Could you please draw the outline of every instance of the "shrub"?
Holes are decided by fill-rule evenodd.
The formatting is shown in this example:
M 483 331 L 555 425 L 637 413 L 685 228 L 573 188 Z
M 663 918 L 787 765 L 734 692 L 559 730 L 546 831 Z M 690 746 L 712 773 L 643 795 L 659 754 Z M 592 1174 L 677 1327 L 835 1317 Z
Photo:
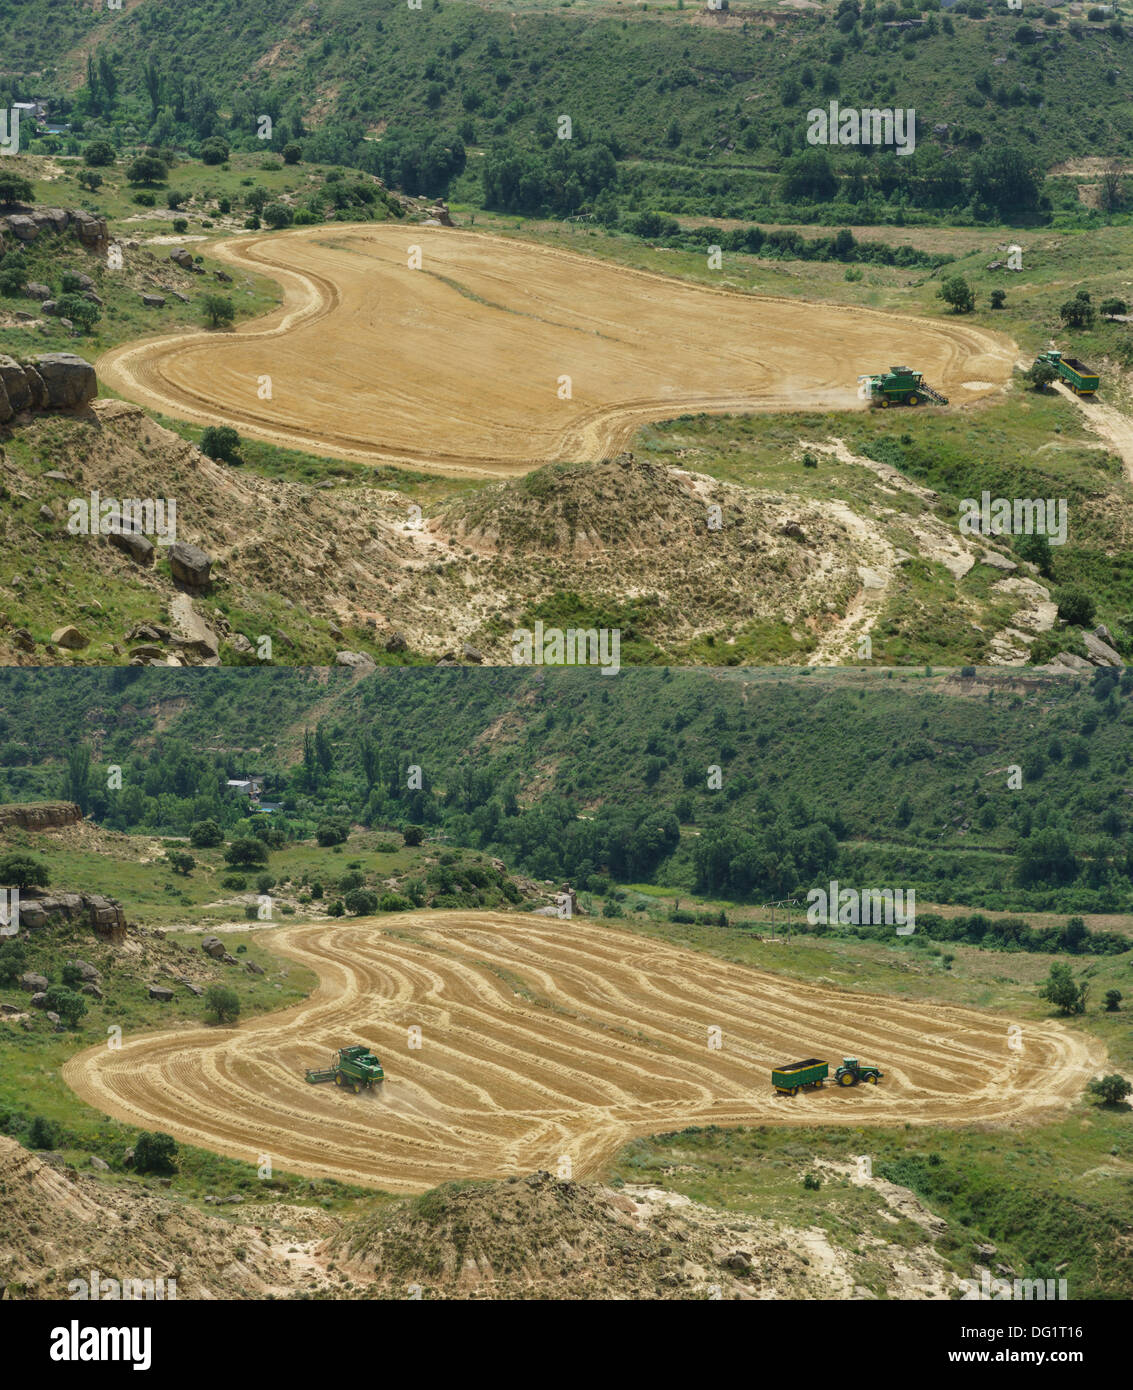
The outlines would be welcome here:
M 173 230 L 180 235 L 187 231 L 188 225 L 188 221 L 184 218 L 175 218 L 172 223 Z
M 101 317 L 100 307 L 92 301 L 80 295 L 62 295 L 57 302 L 57 314 L 68 319 L 84 332 L 88 332 L 97 324 Z
M 377 910 L 378 904 L 377 896 L 370 890 L 360 887 L 345 895 L 343 900 L 345 908 L 353 915 L 359 916 L 372 914 Z
M 0 206 L 16 203 L 29 203 L 34 201 L 34 194 L 32 186 L 28 179 L 18 174 L 5 172 L 0 175 Z
M 229 986 L 214 982 L 206 988 L 205 997 L 206 1017 L 218 1023 L 233 1022 L 238 1018 L 240 1011 L 240 1001 L 236 991 Z
M 83 160 L 86 165 L 93 168 L 108 167 L 114 164 L 116 157 L 114 147 L 106 140 L 97 140 L 88 144 L 83 151 Z
M 406 897 L 393 891 L 382 895 L 378 903 L 379 909 L 383 912 L 407 911 L 413 906 L 412 902 Z
M 316 840 L 319 845 L 325 847 L 344 843 L 348 839 L 349 827 L 345 821 L 335 818 L 328 818 L 318 824 L 316 831 Z
M 0 983 L 12 984 L 26 968 L 26 951 L 24 943 L 17 939 L 0 939 Z
M 166 855 L 166 859 L 174 873 L 188 876 L 196 865 L 196 860 L 192 855 L 186 852 L 177 850 L 169 850 Z
M 1057 591 L 1058 616 L 1071 625 L 1084 627 L 1089 625 L 1094 619 L 1096 608 L 1094 599 L 1084 587 L 1077 585 L 1067 585 Z
M 155 198 L 152 193 L 144 192 L 138 192 L 133 195 L 132 200 L 134 204 L 145 207 L 151 208 L 155 206 Z
M 47 887 L 50 880 L 50 874 L 46 864 L 25 854 L 16 853 L 0 858 L 0 885 L 17 887 L 22 889 L 32 886 Z
M 300 146 L 293 141 L 284 146 L 282 153 L 284 163 L 288 165 L 293 165 L 300 162 L 302 152 Z
M 246 836 L 237 839 L 228 845 L 224 852 L 225 861 L 231 866 L 252 868 L 266 866 L 268 859 L 268 850 L 263 841 L 256 837 Z
M 292 209 L 282 202 L 273 202 L 265 206 L 262 213 L 263 220 L 271 228 L 277 230 L 291 225 L 294 215 Z
M 414 826 L 407 826 L 403 833 L 403 837 L 404 845 L 408 847 L 414 847 L 422 844 L 424 836 L 424 831 L 422 827 Z
M 220 881 L 222 887 L 235 891 L 244 891 L 247 886 L 247 879 L 242 875 L 231 874 L 223 877 Z
M 200 446 L 203 453 L 217 461 L 222 461 L 235 465 L 241 465 L 243 461 L 239 453 L 240 439 L 237 431 L 232 426 L 209 426 L 203 431 Z
M 47 990 L 44 1003 L 46 1009 L 56 1013 L 67 1026 L 74 1028 L 87 1011 L 86 1001 L 81 995 L 62 985 L 54 985 Z
M 140 1173 L 172 1174 L 176 1171 L 177 1143 L 170 1135 L 163 1133 L 141 1132 L 134 1146 L 134 1169 Z
M 217 822 L 211 819 L 207 819 L 195 823 L 191 826 L 189 835 L 190 843 L 194 848 L 209 848 L 218 847 L 223 844 L 224 840 L 223 832 Z
M 1036 361 L 1031 367 L 1026 375 L 1036 391 L 1042 390 L 1058 378 L 1058 370 L 1048 361 Z
M 221 137 L 213 136 L 203 141 L 200 148 L 200 159 L 207 165 L 218 165 L 227 161 L 230 153 L 229 146 Z
M 29 1148 L 40 1150 L 53 1150 L 57 1146 L 59 1137 L 57 1126 L 45 1117 L 37 1115 L 33 1117 L 29 1127 L 27 1144 Z
M 127 179 L 132 184 L 143 184 L 150 185 L 159 183 L 167 177 L 167 165 L 155 156 L 141 155 L 132 160 L 127 167 Z
M 973 310 L 975 303 L 974 291 L 962 276 L 955 276 L 944 280 L 938 292 L 938 297 L 942 298 L 956 313 L 967 313 Z
M 1109 989 L 1104 996 L 1104 1007 L 1107 1012 L 1115 1012 L 1119 1011 L 1120 1002 L 1123 998 L 1122 993 L 1116 989 Z
M 990 307 L 994 310 L 1000 310 L 1005 307 L 1006 299 L 1006 292 L 1001 289 L 997 289 L 991 292 L 990 299 Z
M 84 169 L 79 172 L 77 180 L 80 186 L 91 192 L 94 192 L 103 185 L 103 180 L 102 176 L 94 170 Z
M 224 296 L 217 294 L 207 294 L 201 302 L 201 309 L 206 321 L 210 327 L 216 328 L 234 322 L 235 308 L 231 300 Z
M 1133 1084 L 1117 1073 L 1092 1079 L 1087 1088 L 1088 1093 L 1098 1098 L 1105 1104 L 1117 1105 L 1133 1092 Z

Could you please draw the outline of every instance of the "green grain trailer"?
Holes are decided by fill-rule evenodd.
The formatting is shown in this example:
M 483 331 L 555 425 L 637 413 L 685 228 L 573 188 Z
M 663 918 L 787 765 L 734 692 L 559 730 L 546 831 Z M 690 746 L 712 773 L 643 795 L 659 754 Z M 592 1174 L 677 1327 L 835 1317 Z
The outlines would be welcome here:
M 325 1069 L 307 1069 L 306 1082 L 313 1084 L 332 1081 L 339 1087 L 347 1087 L 358 1093 L 384 1081 L 384 1071 L 378 1058 L 365 1046 L 357 1045 L 341 1049 L 333 1055 L 330 1067 Z
M 802 1088 L 821 1088 L 829 1073 L 829 1064 L 825 1060 L 810 1058 L 772 1070 L 772 1083 L 780 1094 L 795 1095 Z
M 1052 350 L 1039 355 L 1035 362 L 1047 362 L 1055 368 L 1059 376 L 1076 394 L 1090 396 L 1096 392 L 1100 383 L 1100 377 L 1077 358 L 1064 356 L 1059 350 Z
M 800 1089 L 821 1088 L 829 1075 L 829 1063 L 824 1060 L 812 1058 L 771 1070 L 772 1085 L 780 1094 L 795 1095 Z M 857 1058 L 844 1058 L 833 1077 L 839 1086 L 854 1086 L 863 1080 L 876 1085 L 884 1074 L 879 1068 L 862 1065 Z
M 858 378 L 863 383 L 869 383 L 865 389 L 871 404 L 886 409 L 890 404 L 916 406 L 927 400 L 940 405 L 948 405 L 948 398 L 926 383 L 922 373 L 905 366 L 891 366 L 888 373 Z

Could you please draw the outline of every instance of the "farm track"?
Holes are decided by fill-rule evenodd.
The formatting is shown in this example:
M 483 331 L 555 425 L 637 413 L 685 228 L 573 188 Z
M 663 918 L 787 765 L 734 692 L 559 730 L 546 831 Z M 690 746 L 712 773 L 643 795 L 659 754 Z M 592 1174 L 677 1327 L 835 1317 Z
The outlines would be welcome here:
M 369 923 L 297 925 L 270 932 L 271 949 L 318 972 L 319 986 L 303 1004 L 232 1029 L 205 1028 L 140 1037 L 113 1051 L 99 1045 L 67 1061 L 62 1076 L 82 1100 L 126 1123 L 170 1133 L 180 1141 L 257 1164 L 266 1153 L 277 1170 L 414 1193 L 448 1180 L 552 1170 L 569 1154 L 576 1177 L 590 1175 L 629 1138 L 696 1125 L 799 1124 L 844 1125 L 998 1123 L 1030 1120 L 1070 1105 L 1106 1059 L 1100 1045 L 1051 1021 L 1022 1025 L 1022 1052 L 1008 1047 L 1008 1019 L 965 1009 L 858 994 L 792 981 L 589 922 L 470 912 L 420 913 Z M 883 1066 L 883 1084 L 778 1097 L 769 1086 L 769 1068 L 806 1055 L 839 1059 L 844 1052 Z M 382 1058 L 388 1080 L 377 1093 L 350 1094 L 304 1082 L 305 1068 L 324 1065 L 334 1047 L 365 1042 Z M 422 1048 L 410 1050 L 407 1029 L 421 1027 Z M 722 1048 L 708 1047 L 712 1027 L 722 1029 Z
M 203 424 L 227 423 L 255 437 L 318 454 L 474 477 L 514 476 L 553 461 L 608 458 L 626 446 L 641 424 L 691 411 L 714 413 L 855 408 L 857 374 L 908 360 L 959 404 L 1001 390 L 1018 349 L 1005 338 L 950 319 L 930 320 L 863 309 L 750 296 L 622 267 L 570 252 L 462 230 L 407 226 L 338 224 L 216 243 L 209 254 L 232 266 L 269 275 L 285 288 L 282 308 L 231 332 L 200 332 L 146 340 L 112 350 L 97 362 L 100 380 L 148 408 Z M 411 245 L 422 248 L 422 269 L 408 269 Z M 558 398 L 561 378 L 571 378 L 571 398 Z M 271 400 L 258 399 L 263 377 L 271 379 Z

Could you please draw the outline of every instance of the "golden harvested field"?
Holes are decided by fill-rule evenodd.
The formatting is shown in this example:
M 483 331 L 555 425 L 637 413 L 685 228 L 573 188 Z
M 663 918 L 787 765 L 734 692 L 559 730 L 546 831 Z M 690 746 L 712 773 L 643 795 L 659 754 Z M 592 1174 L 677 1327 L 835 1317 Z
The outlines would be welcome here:
M 783 979 L 590 922 L 471 912 L 420 912 L 372 922 L 291 926 L 271 932 L 272 949 L 317 971 L 321 984 L 303 1005 L 231 1029 L 211 1028 L 138 1037 L 114 1051 L 100 1045 L 67 1061 L 63 1078 L 83 1100 L 123 1121 L 255 1164 L 266 1153 L 276 1169 L 364 1184 L 395 1192 L 420 1192 L 447 1180 L 555 1170 L 568 1154 L 576 1177 L 590 1174 L 629 1138 L 696 1125 L 954 1123 L 1024 1121 L 1071 1104 L 1105 1060 L 1102 1046 L 1051 1021 L 1023 1024 L 1021 1052 L 1008 1046 L 1008 1019 L 972 1010 L 859 995 Z M 823 1089 L 782 1098 L 770 1088 L 770 1067 L 817 1054 L 836 1063 L 844 1053 L 883 1067 L 881 1085 Z M 376 1093 L 358 1095 L 304 1082 L 305 1068 L 326 1066 L 333 1048 L 368 1043 L 381 1057 L 388 1079 Z M 407 1046 L 412 1026 L 423 1030 L 420 1050 Z M 722 1029 L 722 1048 L 708 1046 L 711 1028 Z
M 250 435 L 320 454 L 474 476 L 509 476 L 560 460 L 595 460 L 617 453 L 642 423 L 689 412 L 851 408 L 857 404 L 857 376 L 907 362 L 958 405 L 1002 389 L 1017 352 L 1009 339 L 944 316 L 930 320 L 852 308 L 741 295 L 621 267 L 568 252 L 456 229 L 365 224 L 302 229 L 217 243 L 210 253 L 234 266 L 267 274 L 282 283 L 286 300 L 278 312 L 229 332 L 201 332 L 146 341 L 114 349 L 97 362 L 101 380 L 135 402 L 202 424 L 227 423 Z M 411 246 L 420 248 L 421 268 L 409 268 Z M 271 399 L 261 399 L 263 378 L 270 378 Z

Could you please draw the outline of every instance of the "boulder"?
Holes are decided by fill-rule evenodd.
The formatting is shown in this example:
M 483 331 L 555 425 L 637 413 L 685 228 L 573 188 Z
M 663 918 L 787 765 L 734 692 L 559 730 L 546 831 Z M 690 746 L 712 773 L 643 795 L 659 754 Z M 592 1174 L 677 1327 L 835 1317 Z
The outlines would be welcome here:
M 15 414 L 22 410 L 31 410 L 33 401 L 32 390 L 26 372 L 13 357 L 7 357 L 0 353 L 0 381 Z
M 400 653 L 408 650 L 408 642 L 403 633 L 394 631 L 385 643 L 385 650 L 390 653 Z
M 49 982 L 47 978 L 40 974 L 28 971 L 19 976 L 17 982 L 20 989 L 34 994 L 44 992 L 49 988 Z
M 43 301 L 40 307 L 43 314 L 49 316 L 54 316 L 59 313 L 58 303 L 54 298 L 50 298 Z
M 82 358 L 72 353 L 50 353 L 33 358 L 32 365 L 45 385 L 47 395 L 46 408 L 67 410 L 81 407 L 98 395 L 98 382 L 94 367 Z
M 48 408 L 49 396 L 47 388 L 43 378 L 37 368 L 29 364 L 23 368 L 25 380 L 31 396 L 29 408 L 33 410 L 42 410 Z
M 39 301 L 50 299 L 53 293 L 48 286 L 38 282 L 29 282 L 23 286 L 23 292 L 25 296 Z
M 203 589 L 208 586 L 212 562 L 211 558 L 200 548 L 183 542 L 175 542 L 169 549 L 169 560 L 174 579 L 191 589 Z
M 222 942 L 213 935 L 204 939 L 202 943 L 201 949 L 212 958 L 217 959 L 224 957 L 225 949 Z
M 164 1002 L 172 1001 L 174 994 L 173 990 L 163 986 L 151 985 L 148 991 L 148 995 L 152 999 Z
M 71 210 L 70 215 L 71 224 L 80 240 L 84 245 L 93 246 L 107 240 L 108 234 L 108 225 L 106 219 L 95 215 L 84 210 Z
M 229 965 L 238 965 L 239 961 L 229 953 L 225 952 L 221 958 L 222 963 Z
M 1107 666 L 1123 666 L 1123 661 L 1118 652 L 1099 637 L 1092 633 L 1084 633 L 1082 639 L 1090 658 L 1095 664 Z
M 136 562 L 144 566 L 153 565 L 155 557 L 155 546 L 144 533 L 133 531 L 116 531 L 108 535 L 108 543 L 128 554 Z
M 98 985 L 91 983 L 87 983 L 80 986 L 79 992 L 100 1002 L 104 999 L 104 995 Z
M 368 673 L 376 668 L 376 664 L 368 654 L 359 652 L 347 651 L 338 651 L 335 657 L 335 665 L 351 668 L 360 673 Z
M 77 958 L 66 962 L 67 966 L 73 966 L 79 971 L 80 977 L 84 983 L 98 983 L 101 979 L 101 974 L 92 964 L 84 960 Z
M 154 308 L 159 308 L 164 307 L 166 302 L 164 297 L 160 295 L 150 294 L 142 294 L 142 302 L 145 307 Z
M 93 1155 L 89 1159 L 90 1166 L 98 1171 L 109 1171 L 109 1165 L 103 1160 L 97 1156 Z
M 238 633 L 231 639 L 231 644 L 234 650 L 243 655 L 252 654 L 255 650 L 252 644 L 247 637 L 242 634 Z
M 21 214 L 9 214 L 6 219 L 9 229 L 20 241 L 29 242 L 35 239 L 40 229 L 32 217 Z
M 60 1017 L 56 1012 L 48 1010 L 45 1014 L 46 1019 L 52 1024 L 57 1025 L 61 1022 Z
M 37 991 L 31 995 L 29 1003 L 32 1007 L 40 1009 L 45 1009 L 47 996 L 45 991 Z
M 472 645 L 465 643 L 462 648 L 462 656 L 465 661 L 478 664 L 483 662 L 484 658 L 482 653 Z
M 245 964 L 246 971 L 255 975 L 262 975 L 265 973 L 262 967 L 255 962 L 251 961 L 247 961 Z
M 192 269 L 194 264 L 191 253 L 185 247 L 177 247 L 169 253 L 168 259 L 183 268 L 188 269 Z
M 186 980 L 181 982 L 188 991 L 197 997 L 203 996 L 203 989 L 199 986 L 192 982 Z
M 56 519 L 54 512 L 49 505 L 44 504 L 40 506 L 38 513 L 41 519 L 53 523 Z
M 89 645 L 89 639 L 82 634 L 79 630 L 72 625 L 68 625 L 55 630 L 52 634 L 50 641 L 54 645 L 73 650 L 80 650 Z
M 65 209 L 57 207 L 44 207 L 36 210 L 32 215 L 33 220 L 41 230 L 61 234 L 66 231 L 70 220 L 70 215 Z

